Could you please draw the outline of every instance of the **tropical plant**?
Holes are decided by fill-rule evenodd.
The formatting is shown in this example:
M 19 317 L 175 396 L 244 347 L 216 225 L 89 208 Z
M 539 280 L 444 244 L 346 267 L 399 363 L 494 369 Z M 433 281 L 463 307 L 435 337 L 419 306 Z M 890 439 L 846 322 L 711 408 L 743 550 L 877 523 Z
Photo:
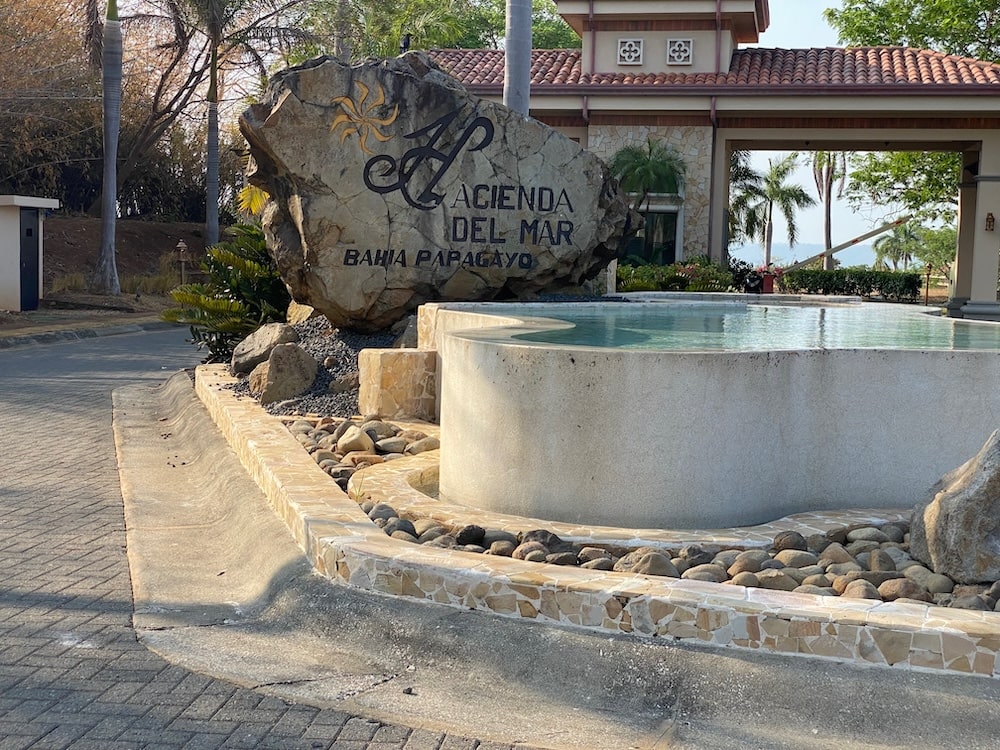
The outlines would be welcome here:
M 271 322 L 283 322 L 291 298 L 267 250 L 262 230 L 257 227 L 242 225 L 232 228 L 233 239 L 209 248 L 201 269 L 208 277 L 207 282 L 182 285 L 170 292 L 171 297 L 178 307 L 164 311 L 163 316 L 167 321 L 189 325 L 194 344 L 209 351 L 206 362 L 224 361 L 228 359 L 237 343 L 262 325 Z
M 874 242 L 872 247 L 875 253 L 874 267 L 888 269 L 890 263 L 893 271 L 898 271 L 901 263 L 902 270 L 906 270 L 916 254 L 919 241 L 916 226 L 910 221 L 893 227 L 889 235 L 884 235 Z
M 740 244 L 747 239 L 745 232 L 747 213 L 748 198 L 762 188 L 764 176 L 751 166 L 751 152 L 746 150 L 734 150 L 730 157 L 730 199 L 728 223 L 728 244 Z
M 833 270 L 835 261 L 832 254 L 827 253 L 833 247 L 832 240 L 832 205 L 834 200 L 840 198 L 843 194 L 847 176 L 847 160 L 845 152 L 816 151 L 812 156 L 812 169 L 818 197 L 823 204 L 824 216 L 824 269 Z
M 639 210 L 644 202 L 648 205 L 650 195 L 654 193 L 677 193 L 682 189 L 686 166 L 681 156 L 674 147 L 662 141 L 658 142 L 649 137 L 644 145 L 627 145 L 613 155 L 609 166 L 612 174 L 620 181 L 621 188 L 627 193 L 635 196 L 634 208 Z
M 759 186 L 748 186 L 735 200 L 739 205 L 739 211 L 744 218 L 743 231 L 746 237 L 762 241 L 765 250 L 764 265 L 770 265 L 774 226 L 774 209 L 778 209 L 786 221 L 789 246 L 794 246 L 798 238 L 798 231 L 795 221 L 795 210 L 816 204 L 801 185 L 789 184 L 787 181 L 798 165 L 798 154 L 792 153 L 779 160 L 770 159 L 768 170 Z

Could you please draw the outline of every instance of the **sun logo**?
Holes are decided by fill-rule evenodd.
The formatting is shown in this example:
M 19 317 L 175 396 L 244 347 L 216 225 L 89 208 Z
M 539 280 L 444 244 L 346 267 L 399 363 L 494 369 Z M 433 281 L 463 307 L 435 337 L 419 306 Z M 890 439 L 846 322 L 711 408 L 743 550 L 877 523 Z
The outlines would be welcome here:
M 394 136 L 383 133 L 378 129 L 392 124 L 398 116 L 399 104 L 394 106 L 391 114 L 383 119 L 374 116 L 377 110 L 385 104 L 385 95 L 382 86 L 378 84 L 376 100 L 366 107 L 366 101 L 370 92 L 369 86 L 357 81 L 356 86 L 360 93 L 360 97 L 356 103 L 350 96 L 335 97 L 331 103 L 339 106 L 344 110 L 334 118 L 330 128 L 331 133 L 341 126 L 345 126 L 340 139 L 341 145 L 348 136 L 356 133 L 360 135 L 361 151 L 372 156 L 375 152 L 368 148 L 367 141 L 370 136 L 381 142 L 388 142 Z

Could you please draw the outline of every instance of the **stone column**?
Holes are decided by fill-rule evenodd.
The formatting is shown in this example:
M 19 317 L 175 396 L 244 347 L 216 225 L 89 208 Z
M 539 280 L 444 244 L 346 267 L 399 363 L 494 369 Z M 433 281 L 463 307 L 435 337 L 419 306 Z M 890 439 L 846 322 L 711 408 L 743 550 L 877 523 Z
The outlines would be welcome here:
M 994 217 L 1000 216 L 1000 135 L 993 135 L 983 140 L 979 170 L 976 179 L 976 208 L 972 260 L 970 300 L 961 309 L 962 317 L 989 320 L 1000 320 L 1000 306 L 997 302 L 997 281 L 1000 264 L 1000 234 L 996 228 L 987 230 L 987 216 L 992 213 Z
M 714 146 L 714 168 L 710 186 L 712 208 L 710 212 L 711 218 L 709 255 L 712 260 L 718 262 L 725 262 L 727 257 L 729 186 L 730 156 L 731 150 L 727 140 L 722 134 L 718 132 Z

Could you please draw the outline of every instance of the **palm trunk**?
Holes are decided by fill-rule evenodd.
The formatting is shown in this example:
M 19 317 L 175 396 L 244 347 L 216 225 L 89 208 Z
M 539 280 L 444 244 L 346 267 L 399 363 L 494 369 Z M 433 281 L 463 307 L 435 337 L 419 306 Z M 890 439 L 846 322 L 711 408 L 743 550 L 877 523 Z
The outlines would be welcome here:
M 101 244 L 96 267 L 90 281 L 90 287 L 93 292 L 101 294 L 118 295 L 121 291 L 116 265 L 115 241 L 117 210 L 117 154 L 120 126 L 122 68 L 122 38 L 115 0 L 109 0 L 104 35 L 102 62 L 103 142 L 104 149 L 101 221 Z
M 505 65 L 503 99 L 503 104 L 516 112 L 527 115 L 529 111 L 531 57 L 532 49 L 531 12 L 531 0 L 506 0 L 506 26 Z
M 219 238 L 219 167 L 218 91 L 217 70 L 217 51 L 213 45 L 210 74 L 210 83 L 208 97 L 208 121 L 206 183 L 206 247 L 218 244 Z
M 834 261 L 833 256 L 828 253 L 832 246 L 832 205 L 833 199 L 832 190 L 834 179 L 834 166 L 833 157 L 832 153 L 825 168 L 825 188 L 823 197 L 824 201 L 824 253 L 824 270 L 834 270 Z
M 773 223 L 772 219 L 773 205 L 769 204 L 767 208 L 764 241 L 765 258 L 764 263 L 766 268 L 771 265 L 773 230 Z

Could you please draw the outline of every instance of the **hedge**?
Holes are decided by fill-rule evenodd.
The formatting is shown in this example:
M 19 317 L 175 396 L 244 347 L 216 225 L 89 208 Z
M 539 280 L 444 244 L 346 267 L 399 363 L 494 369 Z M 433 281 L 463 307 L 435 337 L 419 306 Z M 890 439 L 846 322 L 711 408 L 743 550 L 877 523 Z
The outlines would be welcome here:
M 916 301 L 922 288 L 922 277 L 920 273 L 906 272 L 878 271 L 860 268 L 848 268 L 832 270 L 798 269 L 786 272 L 781 279 L 781 288 L 785 291 L 794 293 L 861 296 L 865 297 L 880 296 L 884 299 L 898 301 Z

